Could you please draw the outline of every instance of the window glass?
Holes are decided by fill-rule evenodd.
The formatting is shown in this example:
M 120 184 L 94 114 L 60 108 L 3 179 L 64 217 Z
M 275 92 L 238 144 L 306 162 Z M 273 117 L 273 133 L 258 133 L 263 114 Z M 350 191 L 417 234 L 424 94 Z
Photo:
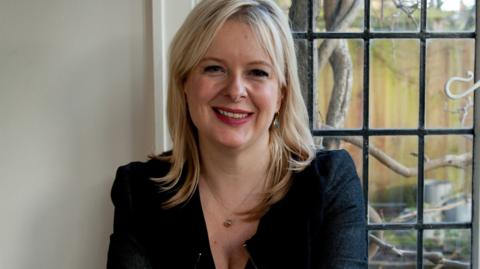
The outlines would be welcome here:
M 402 31 L 418 32 L 420 28 L 420 14 L 421 0 L 394 0 L 390 1 L 382 0 L 370 0 L 370 22 L 372 31 L 381 31 L 390 32 L 397 31 L 404 32 Z
M 416 136 L 376 136 L 370 138 L 370 148 L 371 152 L 369 162 L 369 194 L 368 199 L 370 207 L 372 207 L 380 217 L 380 223 L 397 223 L 416 222 L 417 216 L 411 212 L 416 211 L 417 199 L 418 160 L 417 156 L 418 148 L 418 140 Z M 370 220 L 371 223 L 379 223 L 378 219 Z
M 427 136 L 425 140 L 425 155 L 427 159 L 425 163 L 424 211 L 424 223 L 449 222 L 454 222 L 458 223 L 471 221 L 472 199 L 472 163 L 473 137 L 465 135 L 437 135 L 435 136 Z
M 451 77 L 467 77 L 468 72 L 473 72 L 474 68 L 474 57 L 475 41 L 472 39 L 434 39 L 427 42 L 426 82 L 426 125 L 431 128 L 469 128 L 473 127 L 473 93 L 464 98 L 458 99 L 452 99 L 447 97 L 444 89 L 447 82 Z M 467 82 L 452 84 L 451 91 L 456 94 L 460 93 L 472 86 L 473 86 L 473 80 Z
M 419 104 L 419 73 L 420 63 L 419 59 L 420 51 L 420 41 L 412 39 L 377 39 L 371 41 L 370 54 L 370 126 L 373 128 L 415 128 L 418 126 Z
M 363 91 L 364 51 L 363 40 L 359 39 L 317 39 L 314 46 L 317 51 L 316 57 L 314 58 L 317 71 L 316 83 L 315 114 L 314 116 L 315 122 L 327 125 L 334 128 L 361 128 L 363 123 Z M 330 46 L 337 46 L 342 48 L 332 52 L 328 51 Z M 343 119 L 340 113 L 334 113 L 346 108 Z M 332 64 L 328 62 L 329 55 L 335 62 Z M 319 125 L 314 128 L 322 128 Z
M 473 31 L 475 30 L 475 19 L 476 21 L 475 11 L 476 7 L 475 0 L 444 0 L 440 1 L 428 1 L 427 18 L 427 30 L 434 32 L 450 32 Z
M 320 32 L 361 32 L 364 28 L 364 7 L 361 1 L 344 1 L 344 3 L 338 1 L 324 0 L 319 0 L 316 9 L 315 16 L 315 31 Z M 341 24 L 340 25 L 341 18 L 345 18 Z M 340 13 L 335 13 L 336 10 Z

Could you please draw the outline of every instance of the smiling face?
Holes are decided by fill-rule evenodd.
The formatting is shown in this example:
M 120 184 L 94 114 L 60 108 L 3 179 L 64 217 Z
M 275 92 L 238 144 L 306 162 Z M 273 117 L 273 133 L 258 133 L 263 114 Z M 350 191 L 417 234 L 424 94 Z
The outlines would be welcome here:
M 274 67 L 270 58 L 258 42 L 252 30 L 247 24 L 233 20 L 228 20 L 220 28 L 206 54 L 199 63 L 189 74 L 185 83 L 185 92 L 190 116 L 197 129 L 201 147 L 210 146 L 242 150 L 253 146 L 258 149 L 267 149 L 269 138 L 269 129 L 275 113 L 279 111 L 281 100 L 281 93 L 278 80 L 274 72 Z

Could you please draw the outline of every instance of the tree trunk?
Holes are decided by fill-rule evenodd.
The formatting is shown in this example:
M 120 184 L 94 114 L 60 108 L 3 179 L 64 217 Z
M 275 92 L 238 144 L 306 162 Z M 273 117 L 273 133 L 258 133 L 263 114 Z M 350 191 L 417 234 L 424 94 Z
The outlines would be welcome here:
M 339 128 L 343 127 L 350 102 L 351 96 L 353 76 L 353 66 L 346 40 L 325 40 L 320 47 L 318 55 L 319 68 L 322 68 L 328 60 L 333 70 L 334 84 L 329 102 L 325 123 L 330 126 L 335 128 Z M 341 31 L 346 29 L 353 21 L 360 6 L 362 1 L 354 0 L 332 0 L 324 2 L 324 17 L 327 31 Z M 335 138 L 328 137 L 323 140 L 323 146 L 328 149 L 338 149 L 340 146 L 340 140 Z

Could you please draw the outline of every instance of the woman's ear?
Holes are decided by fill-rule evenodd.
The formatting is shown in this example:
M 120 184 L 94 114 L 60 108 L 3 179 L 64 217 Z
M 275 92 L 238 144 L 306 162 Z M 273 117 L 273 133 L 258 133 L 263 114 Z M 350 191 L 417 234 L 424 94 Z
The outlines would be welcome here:
M 183 80 L 183 83 L 182 88 L 184 89 L 182 89 L 185 101 L 185 102 L 188 106 L 188 95 L 187 80 L 185 80 L 187 79 Z
M 280 110 L 281 106 L 283 102 L 284 97 L 285 87 L 281 87 L 280 89 L 280 93 L 277 99 L 277 110 L 276 108 L 277 114 Z

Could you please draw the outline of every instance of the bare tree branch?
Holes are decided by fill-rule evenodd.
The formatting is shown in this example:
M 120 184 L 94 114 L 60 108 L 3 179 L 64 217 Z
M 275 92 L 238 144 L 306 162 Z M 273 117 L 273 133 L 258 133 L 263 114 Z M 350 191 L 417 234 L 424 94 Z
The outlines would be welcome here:
M 379 224 L 384 222 L 380 215 L 378 213 L 372 206 L 368 205 L 368 218 L 370 223 Z M 369 259 L 376 255 L 379 249 L 380 249 L 378 245 L 370 242 L 368 247 L 368 251 Z M 383 230 L 377 230 L 375 231 L 371 231 L 372 234 L 379 238 L 383 238 L 384 232 Z
M 470 264 L 468 263 L 446 259 L 442 252 L 433 252 L 425 251 L 423 253 L 423 257 L 435 265 L 441 265 L 448 266 L 448 268 L 457 269 L 465 269 L 470 268 Z M 369 236 L 370 240 L 379 246 L 384 252 L 392 254 L 396 256 L 405 257 L 416 257 L 418 252 L 410 250 L 404 250 L 400 249 L 393 245 L 371 234 Z
M 467 100 L 458 108 L 454 110 L 450 110 L 448 107 L 448 103 L 449 102 L 445 101 L 444 106 L 444 111 L 454 114 L 458 114 L 459 116 L 459 120 L 461 124 L 462 127 L 465 127 L 465 123 L 468 116 L 471 111 L 473 111 L 474 105 L 473 96 L 469 96 Z M 454 97 L 450 99 L 454 100 Z
M 466 200 L 463 199 L 454 203 L 438 207 L 424 209 L 424 214 L 427 213 L 449 210 L 450 209 L 455 208 L 466 203 Z M 414 211 L 407 214 L 401 215 L 390 221 L 394 223 L 403 222 L 409 219 L 416 217 L 418 213 L 417 211 Z
M 362 5 L 363 1 L 359 0 L 350 0 L 340 1 L 325 1 L 324 6 L 326 26 L 328 31 L 336 32 L 345 30 L 353 21 L 355 18 L 359 9 Z M 325 39 L 322 43 L 318 50 L 318 70 L 321 70 L 327 62 L 333 52 L 338 45 L 338 39 Z
M 334 84 L 329 102 L 329 105 L 325 123 L 331 126 L 340 127 L 344 125 L 345 117 L 348 111 L 350 101 L 352 86 L 353 74 L 352 72 L 353 66 L 350 54 L 348 48 L 348 43 L 344 40 L 337 40 L 333 43 L 331 39 L 328 39 L 323 42 L 318 50 L 318 65 L 316 70 L 323 68 L 324 61 L 328 59 L 333 70 Z M 339 1 L 332 1 L 324 2 L 324 17 L 327 31 L 340 31 L 349 26 L 355 17 L 362 1 L 354 0 L 347 0 Z M 339 147 L 340 141 L 334 138 L 325 138 L 323 142 L 324 147 L 328 149 L 335 149 Z
M 353 67 L 347 43 L 345 40 L 339 40 L 338 46 L 330 57 L 330 62 L 333 69 L 334 84 L 329 103 L 326 121 L 326 124 L 336 127 L 340 127 L 344 126 L 345 117 L 347 114 L 350 102 L 353 77 L 352 71 Z M 336 139 L 325 138 L 324 143 L 325 148 L 334 149 L 339 148 L 340 141 Z
M 408 167 L 399 162 L 390 156 L 380 149 L 373 145 L 369 145 L 369 154 L 394 172 L 398 174 L 406 177 L 410 177 L 418 175 L 418 171 L 417 167 Z M 428 171 L 443 167 L 447 167 L 464 168 L 472 164 L 473 157 L 471 153 L 464 153 L 459 155 L 447 154 L 440 158 L 426 161 L 424 165 L 424 171 Z M 337 137 L 342 140 L 363 149 L 363 142 L 362 138 L 356 137 L 344 136 L 346 137 Z M 322 128 L 327 129 L 334 129 L 332 126 L 322 125 Z
M 414 1 L 404 1 L 392 0 L 392 1 L 396 8 L 400 10 L 407 15 L 407 16 L 412 22 L 415 26 L 416 27 L 418 27 L 418 23 L 413 15 L 414 12 L 419 8 L 419 4 L 420 4 L 418 0 Z

